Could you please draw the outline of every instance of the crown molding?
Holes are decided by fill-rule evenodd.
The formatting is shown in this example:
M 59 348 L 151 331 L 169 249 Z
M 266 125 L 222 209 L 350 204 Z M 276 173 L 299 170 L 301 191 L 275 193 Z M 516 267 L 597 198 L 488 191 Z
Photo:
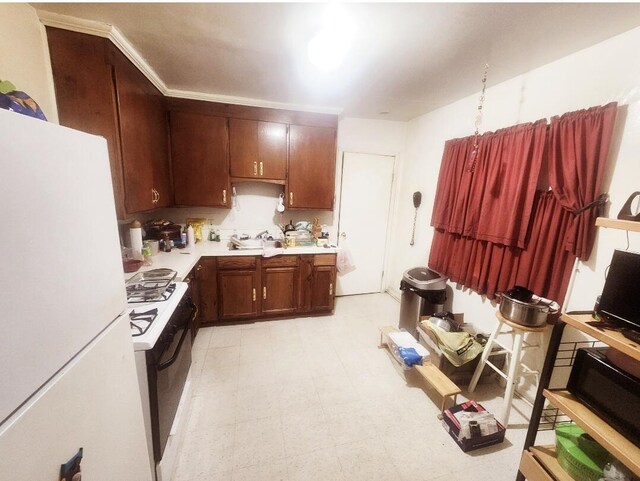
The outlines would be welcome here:
M 213 94 L 175 89 L 167 89 L 166 96 L 194 100 L 231 104 L 248 106 L 277 109 L 301 111 L 305 112 L 335 115 L 340 115 L 344 109 L 337 107 L 325 107 L 305 105 L 277 102 L 251 98 L 225 95 Z
M 334 115 L 340 115 L 344 110 L 339 107 L 325 107 L 284 103 L 244 97 L 240 97 L 206 93 L 167 88 L 165 83 L 137 51 L 123 34 L 113 25 L 101 22 L 83 19 L 67 15 L 50 12 L 39 9 L 35 11 L 43 25 L 101 37 L 109 39 L 154 85 L 165 96 L 188 99 L 276 109 L 300 111 Z
M 62 14 L 55 13 L 42 10 L 35 10 L 42 24 L 47 26 L 93 35 L 109 39 L 149 80 L 163 95 L 167 95 L 167 89 L 166 85 L 151 66 L 145 61 L 122 33 L 114 26 L 106 23 L 88 20 Z

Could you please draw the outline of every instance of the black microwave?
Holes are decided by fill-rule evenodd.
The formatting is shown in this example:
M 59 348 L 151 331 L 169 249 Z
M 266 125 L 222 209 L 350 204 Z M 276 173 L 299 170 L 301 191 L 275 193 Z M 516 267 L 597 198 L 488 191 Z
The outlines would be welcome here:
M 630 374 L 611 363 L 606 356 L 607 348 L 582 348 L 577 351 L 575 360 L 567 386 L 568 390 L 597 414 L 635 444 L 640 444 L 640 379 Z

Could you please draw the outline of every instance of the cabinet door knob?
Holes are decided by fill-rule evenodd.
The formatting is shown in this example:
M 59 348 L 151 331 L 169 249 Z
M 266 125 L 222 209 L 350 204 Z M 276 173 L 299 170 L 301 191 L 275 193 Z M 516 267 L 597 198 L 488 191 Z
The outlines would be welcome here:
M 252 297 L 254 303 L 256 300 L 256 290 L 254 287 L 252 290 Z
M 196 269 L 196 271 L 200 271 L 202 269 L 202 265 L 198 265 Z
M 290 191 L 289 196 L 289 205 L 292 206 L 293 206 L 293 194 L 294 196 L 293 192 Z
M 264 162 L 260 161 L 260 176 L 263 176 L 264 174 L 263 163 Z
M 159 191 L 156 190 L 156 203 L 160 201 L 160 195 Z
M 222 194 L 222 203 L 226 205 L 227 201 L 227 190 L 225 189 L 223 189 Z
M 333 294 L 333 285 L 334 284 L 330 283 L 329 288 L 329 295 L 332 296 Z
M 258 172 L 257 161 L 254 161 L 254 167 L 253 172 L 254 176 L 257 176 Z
M 267 290 L 265 285 L 263 288 L 263 300 L 266 300 L 267 298 Z
M 156 190 L 153 188 L 151 188 L 152 200 L 152 202 L 153 204 L 157 203 Z

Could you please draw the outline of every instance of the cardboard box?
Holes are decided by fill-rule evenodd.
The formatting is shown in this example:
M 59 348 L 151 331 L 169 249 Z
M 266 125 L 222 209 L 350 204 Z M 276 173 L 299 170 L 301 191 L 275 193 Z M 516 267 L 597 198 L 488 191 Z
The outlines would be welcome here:
M 472 400 L 461 404 L 456 405 L 451 408 L 444 411 L 443 416 L 443 426 L 464 452 L 466 452 L 503 442 L 506 430 L 497 420 L 498 431 L 494 433 L 471 438 L 464 437 L 459 440 L 459 436 L 461 427 L 454 414 L 460 411 L 464 411 L 481 412 L 486 411 L 481 405 Z
M 438 346 L 437 341 L 431 332 L 423 329 L 418 325 L 419 342 L 429 351 L 430 361 L 441 371 L 454 382 L 459 385 L 464 385 L 469 383 L 480 360 L 480 356 L 469 362 L 459 367 L 457 367 L 450 363 Z M 491 361 L 498 369 L 503 369 L 506 362 L 506 354 L 489 357 Z M 496 373 L 488 366 L 484 367 L 479 383 L 489 382 Z M 454 320 L 462 327 L 464 327 L 463 314 L 454 314 Z M 421 318 L 421 320 L 427 320 L 429 316 Z M 494 351 L 501 350 L 496 345 Z

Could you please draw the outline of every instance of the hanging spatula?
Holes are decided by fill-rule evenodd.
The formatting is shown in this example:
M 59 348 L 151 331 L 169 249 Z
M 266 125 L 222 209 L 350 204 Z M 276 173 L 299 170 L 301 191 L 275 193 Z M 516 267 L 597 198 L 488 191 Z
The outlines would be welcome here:
M 410 244 L 412 247 L 414 245 L 415 233 L 416 223 L 417 219 L 418 209 L 421 204 L 421 200 L 422 196 L 421 192 L 417 191 L 413 193 L 413 203 L 415 208 L 415 212 L 414 219 L 412 235 L 411 239 Z

